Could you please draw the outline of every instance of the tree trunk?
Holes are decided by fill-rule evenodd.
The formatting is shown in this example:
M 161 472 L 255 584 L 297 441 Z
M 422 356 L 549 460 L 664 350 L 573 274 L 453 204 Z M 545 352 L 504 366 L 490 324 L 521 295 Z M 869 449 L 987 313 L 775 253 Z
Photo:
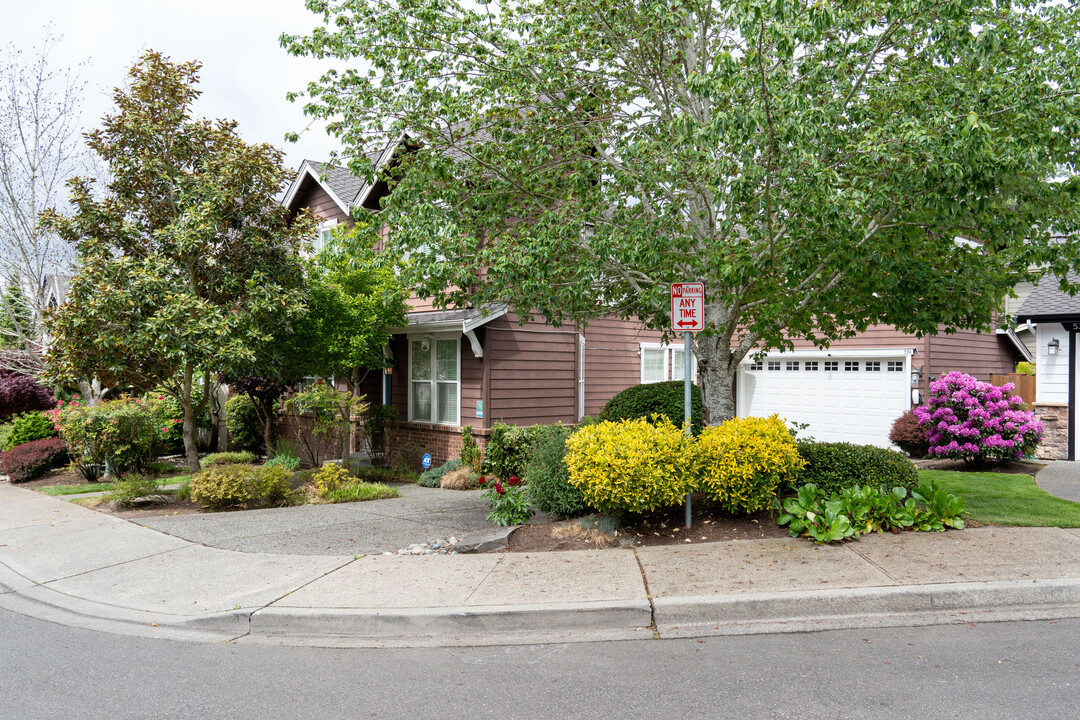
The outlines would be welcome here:
M 736 409 L 733 386 L 741 357 L 725 345 L 722 337 L 710 336 L 697 339 L 698 381 L 702 395 L 702 425 L 717 425 L 735 416 Z
M 180 400 L 184 415 L 182 430 L 186 461 L 189 470 L 192 474 L 197 473 L 200 469 L 199 457 L 197 445 L 197 430 L 196 426 L 197 416 L 195 405 L 192 400 L 193 369 L 190 365 L 185 368 L 185 372 Z

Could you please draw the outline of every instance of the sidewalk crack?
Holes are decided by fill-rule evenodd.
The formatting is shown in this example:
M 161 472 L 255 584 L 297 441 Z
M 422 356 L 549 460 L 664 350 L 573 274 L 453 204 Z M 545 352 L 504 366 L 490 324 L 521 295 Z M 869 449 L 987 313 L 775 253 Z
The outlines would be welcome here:
M 463 606 L 468 604 L 469 601 L 487 581 L 504 560 L 504 557 L 499 557 L 496 563 L 492 566 L 484 577 L 469 594 L 462 603 Z
M 636 549 L 632 550 L 640 572 L 646 594 L 646 598 L 650 606 L 650 628 L 652 631 L 654 639 L 661 639 L 656 623 L 656 616 L 655 607 L 652 594 L 650 590 L 646 573 Z
M 896 585 L 900 585 L 903 584 L 900 579 L 894 576 L 886 570 L 883 566 L 876 562 L 856 548 L 849 545 L 846 549 L 848 549 L 853 552 L 873 567 L 877 569 Z

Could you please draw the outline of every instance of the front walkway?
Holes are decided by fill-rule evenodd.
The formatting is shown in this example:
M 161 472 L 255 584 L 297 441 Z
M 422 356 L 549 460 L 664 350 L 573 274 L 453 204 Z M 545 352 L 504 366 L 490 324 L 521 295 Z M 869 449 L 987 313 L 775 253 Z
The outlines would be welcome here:
M 1037 473 L 1035 480 L 1037 485 L 1050 494 L 1075 502 L 1080 502 L 1080 462 L 1072 461 L 1050 461 L 1048 465 Z

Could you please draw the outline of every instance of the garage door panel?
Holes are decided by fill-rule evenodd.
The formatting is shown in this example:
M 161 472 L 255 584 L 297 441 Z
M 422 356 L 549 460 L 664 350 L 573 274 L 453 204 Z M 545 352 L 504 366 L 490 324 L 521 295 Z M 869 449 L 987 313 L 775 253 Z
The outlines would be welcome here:
M 822 441 L 859 443 L 890 447 L 888 436 L 893 420 L 910 407 L 907 374 L 901 371 L 885 371 L 889 361 L 900 361 L 897 367 L 904 368 L 904 356 L 858 358 L 849 356 L 838 361 L 838 370 L 824 370 L 822 358 L 801 358 L 797 369 L 791 369 L 787 357 L 780 364 L 780 369 L 751 369 L 744 365 L 740 372 L 739 416 L 765 416 L 777 414 L 789 421 L 808 424 L 807 433 Z M 817 361 L 818 371 L 807 370 L 806 360 Z M 866 371 L 868 361 L 878 363 L 879 371 Z M 858 363 L 858 371 L 845 370 L 845 363 Z

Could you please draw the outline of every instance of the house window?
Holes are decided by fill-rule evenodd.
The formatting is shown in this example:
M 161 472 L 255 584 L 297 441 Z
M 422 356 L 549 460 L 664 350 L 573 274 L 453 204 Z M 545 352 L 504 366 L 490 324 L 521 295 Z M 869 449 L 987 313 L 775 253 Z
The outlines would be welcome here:
M 768 371 L 778 371 L 781 369 L 781 365 L 780 361 L 768 361 L 767 366 Z
M 859 361 L 845 361 L 844 366 L 844 370 L 847 372 L 857 372 L 859 369 Z
M 881 365 L 880 361 L 867 361 L 865 364 L 865 368 L 867 372 L 881 372 Z
M 648 348 L 642 347 L 642 360 L 641 383 L 653 383 L 663 381 L 667 379 L 666 352 L 663 348 Z
M 337 219 L 323 221 L 318 225 L 316 235 L 312 242 L 313 250 L 316 254 L 326 247 L 332 236 L 332 232 L 338 223 Z
M 409 420 L 413 421 L 452 425 L 457 425 L 459 420 L 460 379 L 459 374 L 460 340 L 456 338 L 440 338 L 436 339 L 411 339 L 410 346 Z
M 838 371 L 838 361 L 824 361 L 824 370 L 827 372 L 834 371 Z
M 653 383 L 669 380 L 684 380 L 684 348 L 643 342 L 640 347 L 641 363 L 641 383 Z M 692 357 L 691 380 L 696 379 L 696 363 Z
M 887 361 L 887 372 L 902 372 L 904 363 L 900 361 Z
M 763 365 L 759 360 L 758 362 L 754 362 L 748 367 L 752 371 L 759 371 L 763 369 Z
M 786 371 L 799 371 L 799 361 L 786 361 Z
M 818 361 L 806 361 L 804 364 L 804 370 L 810 372 L 815 372 L 819 370 L 819 365 Z

